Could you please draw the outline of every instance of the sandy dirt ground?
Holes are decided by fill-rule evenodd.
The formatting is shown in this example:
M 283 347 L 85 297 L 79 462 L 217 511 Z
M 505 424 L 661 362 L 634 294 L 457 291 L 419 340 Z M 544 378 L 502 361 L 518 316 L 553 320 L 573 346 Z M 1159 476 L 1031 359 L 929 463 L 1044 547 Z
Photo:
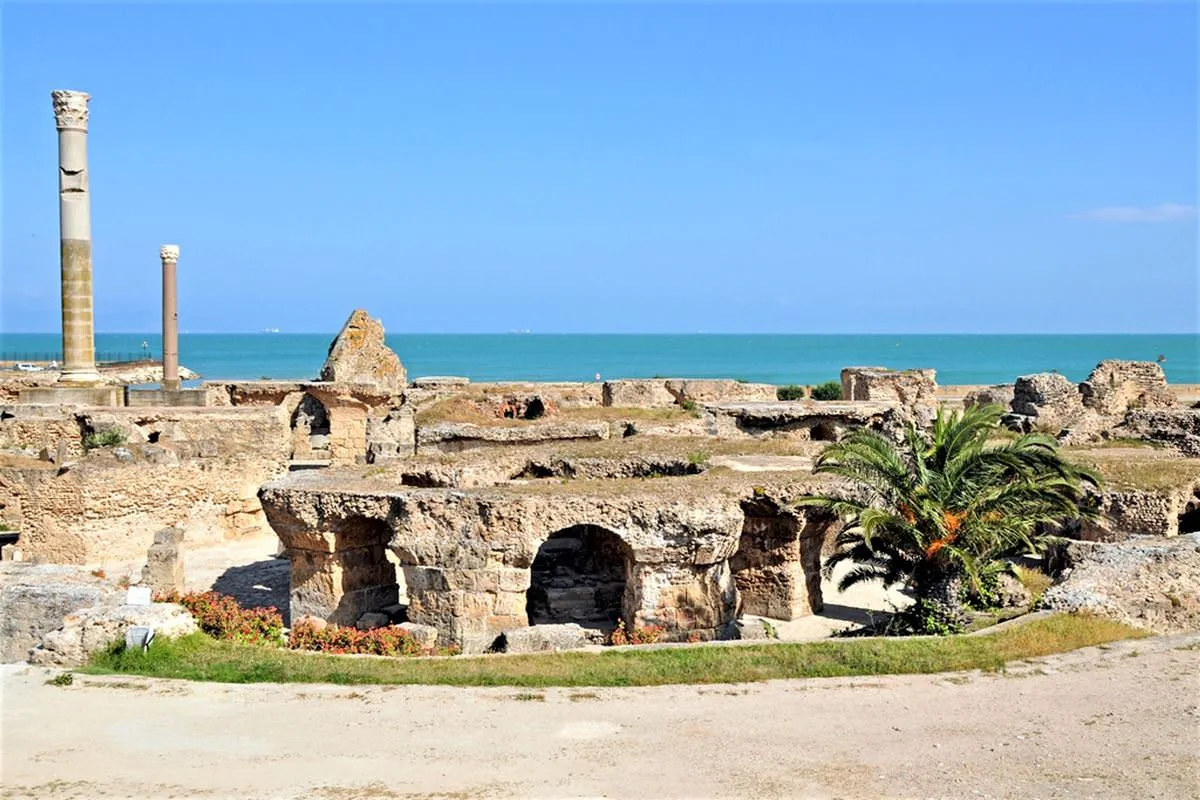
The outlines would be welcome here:
M 1117 644 L 1015 665 L 1005 673 L 782 681 L 759 684 L 616 689 L 520 691 L 511 688 L 385 687 L 201 684 L 147 679 L 79 676 L 71 688 L 45 685 L 50 670 L 15 665 L 3 668 L 3 796 L 12 798 L 209 797 L 232 798 L 674 798 L 1194 798 L 1200 796 L 1200 635 Z

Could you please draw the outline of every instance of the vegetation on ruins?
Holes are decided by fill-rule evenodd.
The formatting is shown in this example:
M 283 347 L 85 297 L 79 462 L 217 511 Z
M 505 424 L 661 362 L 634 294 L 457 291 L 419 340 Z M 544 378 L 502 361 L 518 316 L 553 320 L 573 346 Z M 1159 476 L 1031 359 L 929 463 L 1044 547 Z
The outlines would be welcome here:
M 109 428 L 95 431 L 84 437 L 82 444 L 84 450 L 90 450 L 107 447 L 113 447 L 120 446 L 126 443 L 127 439 L 126 435 L 118 429 Z
M 275 607 L 259 608 L 243 608 L 234 598 L 212 591 L 207 592 L 180 594 L 173 592 L 157 596 L 155 601 L 177 603 L 185 607 L 194 617 L 198 626 L 203 633 L 218 639 L 251 644 L 281 644 L 283 640 L 283 619 Z
M 807 394 L 805 386 L 793 384 L 779 386 L 776 391 L 777 398 L 781 401 L 794 401 L 806 399 Z
M 842 399 L 842 387 L 840 381 L 829 381 L 824 383 L 813 386 L 811 392 L 812 399 L 819 401 L 836 401 Z
M 366 654 L 386 656 L 408 656 L 427 655 L 418 641 L 406 630 L 393 626 L 388 626 L 367 630 L 335 625 L 322 625 L 311 620 L 302 620 L 291 629 L 288 638 L 288 648 L 336 654 Z
M 627 629 L 624 620 L 619 620 L 615 629 L 609 634 L 609 644 L 616 646 L 650 644 L 661 642 L 665 634 L 665 630 L 661 627 L 653 624 L 645 626 L 636 625 Z
M 1000 441 L 989 441 L 1003 413 L 999 406 L 982 406 L 951 414 L 940 410 L 928 435 L 910 423 L 902 445 L 868 429 L 857 430 L 825 449 L 813 469 L 849 480 L 859 489 L 854 496 L 816 496 L 799 499 L 798 504 L 828 508 L 845 522 L 824 569 L 827 576 L 844 560 L 855 563 L 838 584 L 842 591 L 863 581 L 881 580 L 885 586 L 908 585 L 916 601 L 899 616 L 904 627 L 915 633 L 953 633 L 964 629 L 968 596 L 985 594 L 987 583 L 1008 566 L 1006 556 L 1038 552 L 1056 539 L 1046 532 L 1067 521 L 1096 515 L 1085 502 L 1085 485 L 1099 485 L 1096 472 L 1061 459 L 1054 438 L 1034 433 Z
M 1006 663 L 1148 635 L 1119 622 L 1094 616 L 1060 614 L 1010 623 L 986 635 L 942 638 L 852 639 L 736 646 L 688 645 L 608 650 L 599 653 L 569 652 L 505 656 L 461 656 L 454 658 L 345 658 L 285 649 L 246 645 L 195 634 L 175 640 L 157 640 L 149 650 L 114 648 L 93 655 L 91 665 L 76 671 L 93 674 L 116 673 L 233 683 L 288 682 L 355 684 L 423 684 L 532 687 L 561 686 L 634 686 L 731 683 L 797 678 L 931 673 L 962 670 L 1002 670 Z

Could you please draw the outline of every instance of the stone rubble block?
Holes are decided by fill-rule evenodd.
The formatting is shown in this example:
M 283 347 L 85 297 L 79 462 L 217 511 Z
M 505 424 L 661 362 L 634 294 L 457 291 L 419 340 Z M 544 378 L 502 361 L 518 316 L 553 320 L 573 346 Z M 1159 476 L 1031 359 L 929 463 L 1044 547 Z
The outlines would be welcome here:
M 509 653 L 528 653 L 566 650 L 583 648 L 593 643 L 592 639 L 594 635 L 580 625 L 573 623 L 528 626 L 507 631 L 502 634 L 504 642 L 496 648 Z
M 602 388 L 602 404 L 606 407 L 645 408 L 664 408 L 678 405 L 676 398 L 667 388 L 663 379 L 647 379 L 645 380 L 620 380 L 604 382 Z
M 86 663 L 90 654 L 107 648 L 116 642 L 125 640 L 126 633 L 131 627 L 142 626 L 153 628 L 155 637 L 173 638 L 190 634 L 198 630 L 194 619 L 186 609 L 176 604 L 158 603 L 150 605 L 93 606 L 68 615 L 62 620 L 62 627 L 47 634 L 40 645 L 30 652 L 29 660 L 32 664 L 48 666 L 78 666 Z
M 419 624 L 410 622 L 404 622 L 396 626 L 408 633 L 423 648 L 434 648 L 437 644 L 439 632 L 437 627 L 430 625 Z

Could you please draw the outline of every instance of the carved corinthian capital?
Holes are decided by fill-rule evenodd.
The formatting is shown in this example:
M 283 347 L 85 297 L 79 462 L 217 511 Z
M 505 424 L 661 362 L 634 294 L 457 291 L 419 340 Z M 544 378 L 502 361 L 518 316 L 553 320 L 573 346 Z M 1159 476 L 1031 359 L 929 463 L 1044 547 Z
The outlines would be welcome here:
M 88 102 L 91 96 L 86 93 L 68 90 L 56 90 L 51 93 L 57 128 L 61 130 L 70 129 L 88 131 Z
M 160 258 L 165 263 L 175 263 L 178 261 L 180 253 L 180 249 L 178 245 L 162 245 L 160 249 Z

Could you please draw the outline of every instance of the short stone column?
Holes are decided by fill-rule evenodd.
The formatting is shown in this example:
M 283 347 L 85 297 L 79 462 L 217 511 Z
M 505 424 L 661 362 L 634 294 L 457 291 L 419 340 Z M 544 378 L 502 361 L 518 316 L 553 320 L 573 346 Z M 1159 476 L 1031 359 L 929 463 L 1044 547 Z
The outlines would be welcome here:
M 59 156 L 61 285 L 62 314 L 63 369 L 59 380 L 64 383 L 92 385 L 101 382 L 95 363 L 89 179 L 87 166 L 88 94 L 76 91 L 56 90 L 51 93 L 58 134 Z
M 180 390 L 178 343 L 178 322 L 176 266 L 180 253 L 180 246 L 167 244 L 160 247 L 160 255 L 162 266 L 162 354 L 163 376 L 161 387 L 164 391 L 176 391 Z

